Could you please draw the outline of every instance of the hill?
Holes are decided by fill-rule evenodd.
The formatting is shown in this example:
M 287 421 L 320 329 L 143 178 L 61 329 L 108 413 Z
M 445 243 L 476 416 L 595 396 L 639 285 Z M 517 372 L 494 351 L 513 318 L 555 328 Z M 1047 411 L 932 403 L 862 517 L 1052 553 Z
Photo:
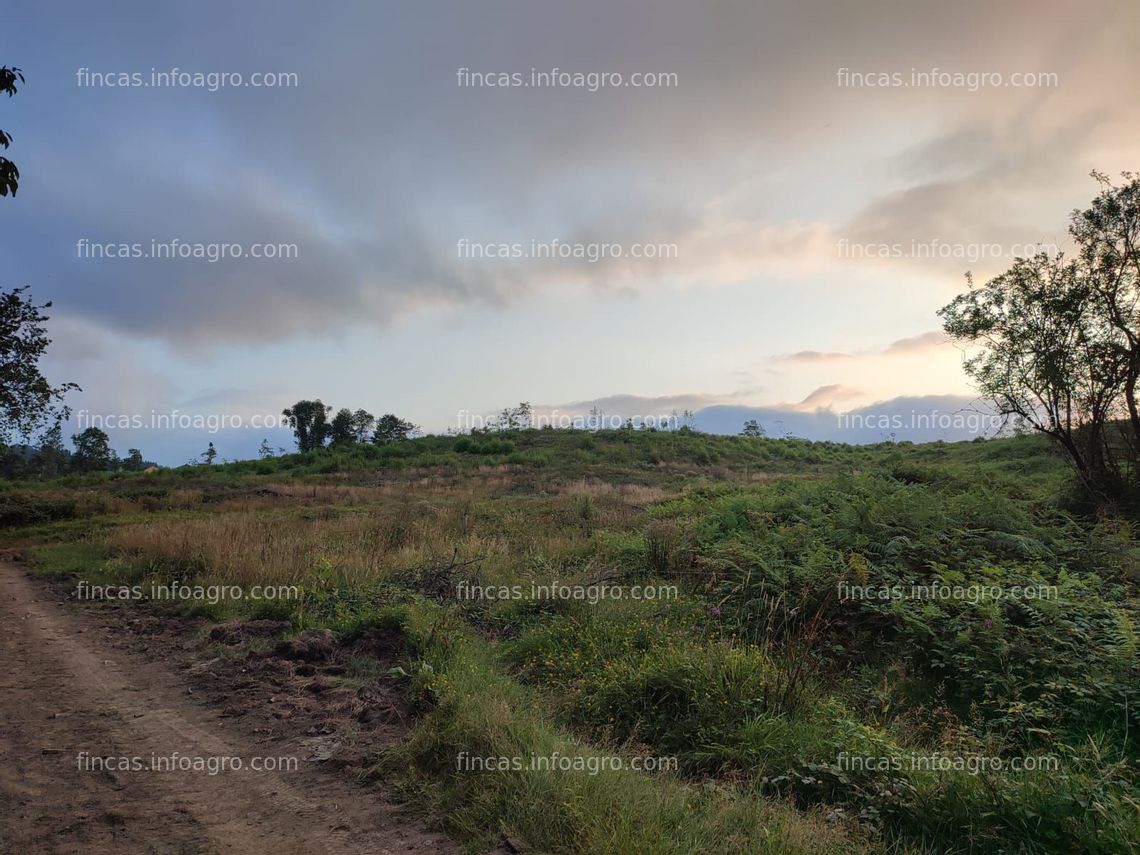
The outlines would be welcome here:
M 29 550 L 39 573 L 75 585 L 198 586 L 189 599 L 135 604 L 210 630 L 252 620 L 282 620 L 285 644 L 302 644 L 327 629 L 351 662 L 348 672 L 318 677 L 324 686 L 380 686 L 397 697 L 409 727 L 398 744 L 377 748 L 369 771 L 478 852 L 504 839 L 550 852 L 1128 852 L 1140 841 L 1136 739 L 1140 554 L 1128 519 L 1087 517 L 1065 498 L 1065 464 L 1036 436 L 959 443 L 850 445 L 676 432 L 531 430 L 345 447 L 238 463 L 8 485 L 0 497 L 7 546 Z M 291 592 L 280 599 L 251 598 L 258 587 Z M 377 639 L 383 639 L 383 672 L 374 663 Z M 244 596 L 209 596 L 226 585 Z

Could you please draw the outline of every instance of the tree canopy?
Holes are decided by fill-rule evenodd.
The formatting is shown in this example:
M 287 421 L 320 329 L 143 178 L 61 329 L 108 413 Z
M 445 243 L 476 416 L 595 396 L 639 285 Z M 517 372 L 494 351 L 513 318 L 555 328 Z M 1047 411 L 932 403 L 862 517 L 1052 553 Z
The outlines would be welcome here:
M 1077 250 L 1072 254 L 1043 252 L 1016 260 L 1010 269 L 979 287 L 968 277 L 970 289 L 939 311 L 947 334 L 971 346 L 963 365 L 982 395 L 994 404 L 998 412 L 1053 438 L 1063 448 L 1084 486 L 1101 499 L 1135 490 L 1140 470 L 1140 413 L 1136 397 L 1140 371 L 1140 175 L 1123 173 L 1124 184 L 1114 185 L 1104 174 L 1092 173 L 1103 189 L 1088 209 L 1071 213 L 1069 232 Z

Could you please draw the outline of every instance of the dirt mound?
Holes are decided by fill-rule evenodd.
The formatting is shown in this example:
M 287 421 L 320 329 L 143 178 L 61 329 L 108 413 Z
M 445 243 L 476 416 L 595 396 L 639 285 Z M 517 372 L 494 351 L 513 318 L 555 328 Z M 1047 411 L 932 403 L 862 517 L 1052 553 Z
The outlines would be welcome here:
M 270 638 L 281 635 L 291 628 L 290 622 L 264 619 L 265 620 L 235 621 L 218 625 L 212 628 L 209 635 L 211 640 L 228 645 L 235 645 L 252 638 Z
M 314 629 L 305 631 L 295 638 L 281 641 L 274 649 L 274 655 L 287 659 L 306 662 L 322 662 L 328 660 L 333 654 L 337 647 L 335 637 L 329 629 Z
M 347 645 L 345 649 L 349 655 L 358 656 L 368 656 L 386 663 L 392 663 L 401 658 L 406 654 L 408 647 L 406 636 L 397 629 L 381 627 L 372 627 Z

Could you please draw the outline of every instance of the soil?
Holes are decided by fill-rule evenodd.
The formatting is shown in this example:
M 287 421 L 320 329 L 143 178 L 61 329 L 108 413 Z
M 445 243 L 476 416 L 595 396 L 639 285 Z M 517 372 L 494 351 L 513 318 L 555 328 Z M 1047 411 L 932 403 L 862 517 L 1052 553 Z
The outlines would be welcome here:
M 382 637 L 358 639 L 350 649 L 338 646 L 330 634 L 318 632 L 287 640 L 280 637 L 288 627 L 268 621 L 211 626 L 162 615 L 145 605 L 67 602 L 68 592 L 28 577 L 19 564 L 0 564 L 0 853 L 59 855 L 125 853 L 277 855 L 407 853 L 455 853 L 460 849 L 399 806 L 369 771 L 380 749 L 403 737 L 406 716 L 384 659 L 398 653 L 398 642 Z

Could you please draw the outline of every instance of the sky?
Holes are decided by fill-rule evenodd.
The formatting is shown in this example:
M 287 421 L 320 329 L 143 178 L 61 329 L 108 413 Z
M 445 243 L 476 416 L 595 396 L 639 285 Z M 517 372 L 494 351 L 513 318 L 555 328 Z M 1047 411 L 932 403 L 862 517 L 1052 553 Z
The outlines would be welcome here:
M 1140 4 L 1133 2 L 700 2 L 399 2 L 83 3 L 46 0 L 9 9 L 0 42 L 0 63 L 21 68 L 27 81 L 0 109 L 21 179 L 17 197 L 0 200 L 1 283 L 53 302 L 46 372 L 55 382 L 74 381 L 72 429 L 104 426 L 121 454 L 130 446 L 163 463 L 180 464 L 214 441 L 222 458 L 251 457 L 264 436 L 287 447 L 290 433 L 273 422 L 283 408 L 302 398 L 403 416 L 434 432 L 469 426 L 473 417 L 525 400 L 548 416 L 589 410 L 650 418 L 693 409 L 704 428 L 733 432 L 732 420 L 756 412 L 767 430 L 831 439 L 960 438 L 958 426 L 914 432 L 910 415 L 888 429 L 880 416 L 976 409 L 959 346 L 941 336 L 937 310 L 965 288 L 967 270 L 981 282 L 1038 247 L 1065 249 L 1067 215 L 1098 192 L 1088 172 L 1139 169 Z M 875 422 L 871 434 L 846 422 L 853 411 Z

